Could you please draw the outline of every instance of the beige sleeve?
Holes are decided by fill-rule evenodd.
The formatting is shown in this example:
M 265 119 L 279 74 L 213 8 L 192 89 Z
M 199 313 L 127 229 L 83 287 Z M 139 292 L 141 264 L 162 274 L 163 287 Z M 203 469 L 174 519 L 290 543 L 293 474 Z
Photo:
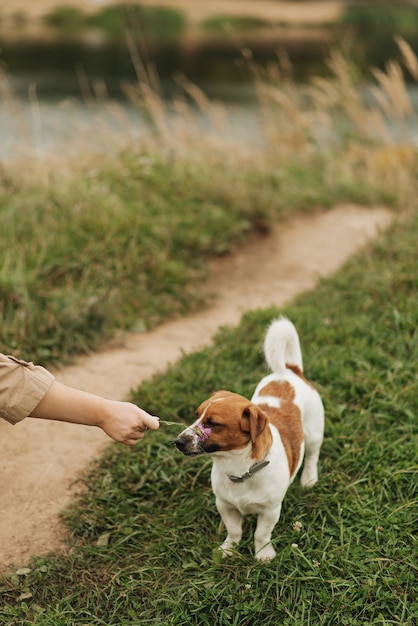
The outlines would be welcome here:
M 54 376 L 44 368 L 11 356 L 6 356 L 0 353 L 0 417 L 14 424 L 28 416 L 39 403 L 55 380 Z

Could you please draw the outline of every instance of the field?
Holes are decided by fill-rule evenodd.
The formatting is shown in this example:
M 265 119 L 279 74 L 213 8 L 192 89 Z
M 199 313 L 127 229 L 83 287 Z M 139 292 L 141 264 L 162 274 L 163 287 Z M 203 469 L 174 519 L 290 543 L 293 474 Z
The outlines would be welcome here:
M 251 68 L 259 98 L 263 149 L 222 141 L 223 114 L 221 105 L 209 101 L 197 88 L 185 82 L 184 91 L 207 116 L 208 130 L 197 135 L 188 120 L 192 110 L 183 99 L 163 104 L 151 76 L 144 72 L 131 96 L 148 112 L 155 134 L 140 141 L 131 138 L 129 125 L 108 143 L 113 146 L 106 157 L 88 152 L 88 134 L 75 134 L 81 145 L 76 159 L 38 157 L 30 152 L 16 163 L 4 162 L 0 170 L 0 207 L 2 222 L 0 254 L 1 336 L 4 350 L 48 365 L 69 360 L 74 354 L 91 350 L 121 329 L 146 329 L 204 306 L 200 285 L 206 274 L 206 262 L 210 256 L 227 254 L 250 235 L 262 233 L 291 214 L 309 212 L 344 201 L 366 204 L 385 204 L 403 211 L 416 200 L 416 149 L 404 130 L 413 111 L 399 62 L 392 62 L 386 72 L 377 71 L 372 105 L 363 102 L 357 90 L 355 67 L 339 52 L 330 59 L 331 79 L 313 79 L 305 91 L 298 90 L 290 80 L 281 81 L 280 68 L 271 68 L 269 76 L 261 75 L 256 67 Z M 414 73 L 416 60 L 406 42 L 398 41 L 407 67 Z M 166 106 L 177 112 L 176 118 L 167 118 Z M 102 133 L 100 120 L 88 132 Z
M 326 435 L 321 458 L 319 484 L 306 493 L 295 483 L 291 488 L 273 538 L 279 556 L 269 565 L 255 564 L 250 550 L 254 519 L 246 523 L 246 538 L 234 557 L 220 563 L 215 550 L 223 535 L 209 485 L 210 459 L 186 459 L 172 449 L 172 441 L 182 422 L 189 422 L 199 401 L 218 386 L 249 395 L 265 369 L 260 348 L 265 327 L 278 310 L 263 310 L 245 316 L 238 327 L 221 329 L 211 348 L 184 358 L 169 371 L 137 389 L 133 397 L 168 420 L 180 422 L 178 427 L 163 427 L 133 451 L 114 446 L 85 478 L 86 494 L 65 514 L 73 533 L 68 557 L 34 559 L 28 567 L 2 577 L 0 619 L 7 625 L 63 625 L 222 624 L 252 625 L 255 618 L 264 625 L 282 624 L 413 625 L 418 617 L 416 594 L 417 420 L 417 270 L 414 262 L 418 224 L 416 212 L 398 224 L 374 246 L 312 292 L 298 299 L 284 311 L 298 326 L 305 355 L 305 369 L 322 394 L 326 409 Z
M 300 333 L 307 372 L 324 398 L 327 420 L 318 486 L 306 493 L 296 482 L 290 489 L 273 539 L 279 556 L 269 565 L 255 564 L 250 550 L 254 519 L 246 521 L 246 539 L 231 559 L 220 561 L 216 549 L 223 535 L 209 485 L 210 459 L 185 459 L 173 451 L 172 440 L 182 424 L 189 422 L 202 398 L 220 386 L 248 395 L 265 369 L 260 348 L 265 327 L 279 311 L 271 309 L 247 314 L 238 327 L 221 329 L 210 348 L 189 356 L 133 392 L 133 399 L 178 426 L 161 427 L 133 451 L 114 446 L 84 477 L 85 493 L 64 515 L 72 534 L 67 555 L 34 558 L 27 567 L 3 573 L 0 580 L 0 622 L 12 626 L 224 625 L 281 624 L 413 625 L 418 620 L 416 547 L 417 473 L 417 271 L 416 148 L 409 141 L 393 138 L 384 125 L 389 116 L 401 127 L 411 111 L 399 65 L 395 62 L 376 75 L 376 106 L 366 106 L 357 94 L 354 68 L 338 53 L 332 58 L 333 79 L 313 81 L 303 99 L 291 83 L 279 84 L 255 75 L 263 112 L 266 148 L 254 164 L 254 155 L 227 152 L 208 139 L 194 143 L 182 126 L 167 133 L 162 111 L 148 86 L 144 87 L 158 131 L 151 144 L 125 147 L 115 158 L 88 165 L 82 161 L 57 174 L 56 164 L 2 165 L 0 186 L 2 339 L 7 350 L 52 364 L 94 347 L 121 328 L 149 327 L 203 305 L 198 287 L 209 255 L 226 253 L 251 233 L 260 233 L 291 215 L 329 207 L 339 200 L 387 204 L 400 216 L 391 231 L 332 277 L 282 311 L 294 321 Z M 416 60 L 403 42 L 399 42 L 409 72 L 416 72 Z M 139 285 L 144 296 L 140 306 L 131 296 Z M 211 103 L 200 100 L 211 111 Z

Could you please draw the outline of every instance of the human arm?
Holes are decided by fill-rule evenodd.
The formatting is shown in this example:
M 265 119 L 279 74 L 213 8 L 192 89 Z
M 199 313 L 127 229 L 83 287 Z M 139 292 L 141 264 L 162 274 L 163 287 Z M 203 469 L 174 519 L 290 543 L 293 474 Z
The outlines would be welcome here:
M 58 382 L 54 381 L 44 396 L 30 414 L 30 417 L 48 419 L 100 427 L 108 436 L 121 443 L 128 445 L 135 445 L 144 435 L 147 429 L 157 430 L 159 426 L 158 418 L 149 414 L 145 411 L 132 403 L 110 400 L 76 389 L 69 387 Z
M 27 417 L 45 395 L 55 379 L 52 373 L 41 366 L 10 356 L 0 354 L 0 417 L 13 424 L 15 424 Z
M 158 429 L 158 418 L 152 416 L 132 403 L 113 401 L 69 387 L 55 381 L 54 375 L 41 366 L 10 356 L 0 354 L 0 417 L 14 425 L 28 416 L 82 424 L 99 426 L 109 436 L 119 442 L 134 445 L 143 435 L 147 428 Z

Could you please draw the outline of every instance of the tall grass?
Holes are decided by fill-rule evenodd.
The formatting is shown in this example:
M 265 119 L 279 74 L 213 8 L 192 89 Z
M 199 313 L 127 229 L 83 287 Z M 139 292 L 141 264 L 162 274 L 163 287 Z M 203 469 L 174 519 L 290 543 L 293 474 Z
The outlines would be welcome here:
M 358 186 L 373 189 L 379 180 L 380 193 L 394 195 L 400 204 L 407 203 L 411 200 L 409 184 L 414 177 L 408 177 L 415 167 L 416 153 L 415 137 L 411 137 L 408 122 L 415 113 L 405 81 L 405 66 L 410 70 L 416 57 L 407 43 L 398 38 L 399 47 L 404 61 L 394 60 L 388 63 L 385 71 L 374 70 L 375 83 L 367 87 L 361 84 L 360 74 L 343 51 L 335 51 L 328 60 L 332 78 L 314 77 L 304 89 L 297 88 L 291 77 L 285 78 L 291 71 L 284 58 L 281 65 L 275 65 L 265 74 L 253 68 L 264 117 L 265 133 L 270 139 L 268 146 L 271 158 L 281 164 L 292 162 L 310 171 L 310 166 L 320 155 L 325 180 L 335 179 L 348 186 L 356 182 Z M 416 71 L 410 73 L 416 81 Z
M 170 317 L 186 313 L 202 303 L 196 285 L 204 275 L 203 261 L 209 254 L 227 252 L 232 241 L 241 239 L 259 220 L 259 214 L 269 210 L 269 196 L 256 207 L 239 196 L 232 198 L 223 187 L 225 181 L 216 186 L 207 169 L 186 163 L 169 165 L 157 157 L 121 154 L 115 167 L 110 165 L 77 180 L 58 181 L 44 191 L 29 184 L 15 193 L 13 181 L 2 206 L 2 238 L 6 243 L 1 253 L 0 287 L 2 295 L 2 343 L 10 349 L 21 350 L 38 358 L 55 360 L 92 347 L 100 338 L 108 337 L 115 328 L 148 328 Z M 254 195 L 249 178 L 246 184 L 249 197 Z
M 210 459 L 187 459 L 175 451 L 172 442 L 179 428 L 161 426 L 159 433 L 151 433 L 132 451 L 115 445 L 85 478 L 85 495 L 64 515 L 72 531 L 68 556 L 33 559 L 28 568 L 9 573 L 1 579 L 0 621 L 10 626 L 141 625 L 250 626 L 256 623 L 268 626 L 301 624 L 335 626 L 415 624 L 418 616 L 416 592 L 417 432 L 418 285 L 416 259 L 418 217 L 416 212 L 400 222 L 376 244 L 346 265 L 335 277 L 321 281 L 317 288 L 280 312 L 294 320 L 301 337 L 306 373 L 319 389 L 326 407 L 326 433 L 320 460 L 320 480 L 313 490 L 303 491 L 297 481 L 290 488 L 273 538 L 278 555 L 269 565 L 256 563 L 252 553 L 253 518 L 245 522 L 245 538 L 233 557 L 220 563 L 212 554 L 224 536 L 210 487 Z M 166 419 L 191 424 L 196 406 L 213 390 L 225 387 L 249 396 L 266 369 L 261 348 L 265 328 L 279 311 L 275 308 L 248 313 L 237 328 L 222 328 L 211 347 L 186 357 L 167 371 L 135 390 L 134 400 Z
M 384 72 L 378 71 L 371 101 L 360 96 L 354 68 L 337 52 L 330 61 L 333 75 L 330 79 L 314 79 L 305 90 L 300 90 L 286 74 L 284 60 L 264 74 L 252 63 L 250 52 L 243 50 L 260 99 L 260 145 L 224 141 L 227 131 L 227 112 L 185 79 L 179 79 L 179 96 L 167 103 L 163 100 L 157 77 L 136 52 L 134 41 L 128 39 L 139 82 L 125 87 L 132 102 L 146 112 L 153 132 L 145 138 L 132 138 L 131 126 L 115 103 L 108 103 L 122 120 L 116 135 L 108 129 L 111 151 L 106 155 L 91 152 L 95 134 L 106 135 L 105 127 L 99 119 L 90 130 L 71 131 L 71 160 L 31 153 L 27 135 L 22 141 L 27 156 L 16 163 L 3 162 L 0 171 L 0 285 L 1 337 L 3 349 L 45 363 L 63 360 L 78 352 L 92 349 L 119 329 L 146 329 L 204 304 L 199 286 L 205 275 L 205 261 L 210 255 L 228 253 L 251 232 L 267 232 L 271 224 L 296 212 L 328 207 L 337 201 L 348 200 L 364 203 L 385 203 L 401 210 L 415 205 L 416 194 L 417 150 L 405 129 L 413 110 L 403 78 L 404 67 L 413 68 L 416 60 L 407 43 L 399 42 L 404 62 L 393 61 Z M 198 129 L 191 122 L 196 107 L 205 115 L 208 130 Z M 9 105 L 13 105 L 13 97 L 4 80 L 2 92 Z M 33 95 L 33 115 L 39 124 L 38 103 Z M 73 152 L 79 140 L 80 151 Z

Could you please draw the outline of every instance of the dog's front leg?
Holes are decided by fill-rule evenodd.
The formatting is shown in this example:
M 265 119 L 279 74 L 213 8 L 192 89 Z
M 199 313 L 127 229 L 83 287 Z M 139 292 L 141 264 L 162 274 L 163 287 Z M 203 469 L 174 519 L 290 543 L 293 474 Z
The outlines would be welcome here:
M 281 505 L 272 511 L 265 511 L 259 514 L 257 520 L 257 525 L 254 537 L 255 556 L 258 561 L 270 561 L 275 557 L 276 553 L 271 543 L 271 534 L 280 516 L 281 509 Z
M 232 548 L 239 543 L 242 537 L 242 516 L 240 512 L 222 499 L 218 498 L 216 500 L 216 505 L 227 531 L 227 536 L 220 548 L 224 557 L 232 554 Z

